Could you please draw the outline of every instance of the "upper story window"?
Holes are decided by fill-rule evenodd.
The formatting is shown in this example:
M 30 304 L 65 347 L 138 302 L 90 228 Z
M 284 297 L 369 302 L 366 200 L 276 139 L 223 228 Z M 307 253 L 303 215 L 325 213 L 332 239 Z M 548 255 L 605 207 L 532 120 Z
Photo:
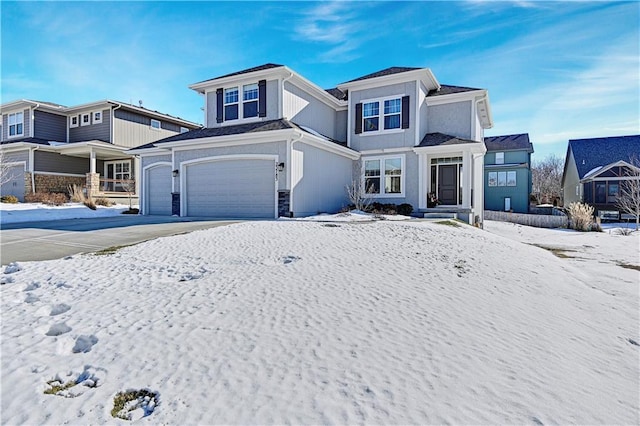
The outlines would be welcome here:
M 97 124 L 102 123 L 102 111 L 95 111 L 92 113 L 93 117 L 92 119 L 93 123 L 93 124 Z
M 495 164 L 504 164 L 504 152 L 496 152 L 495 155 Z
M 8 114 L 8 126 L 9 131 L 8 135 L 11 137 L 23 136 L 24 132 L 23 127 L 23 112 L 19 112 Z
M 161 123 L 159 120 L 151 119 L 150 127 L 154 129 L 161 129 Z
M 517 186 L 517 182 L 516 171 L 503 171 L 499 172 L 488 172 L 488 186 L 491 187 Z
M 355 133 L 372 133 L 405 129 L 409 128 L 409 96 L 393 97 L 374 100 L 368 100 L 355 105 L 356 114 Z
M 79 123 L 79 117 L 76 115 L 74 116 L 69 117 L 69 127 L 72 128 L 78 127 Z
M 220 88 L 216 90 L 216 122 L 221 123 L 231 120 L 238 120 L 249 119 L 257 117 L 266 117 L 266 80 L 261 80 L 256 83 L 252 83 L 226 88 Z
M 225 89 L 224 94 L 224 117 L 225 121 L 238 119 L 238 87 L 231 88 Z
M 87 113 L 81 115 L 81 120 L 80 125 L 82 126 L 86 126 L 91 124 L 90 117 L 91 114 Z

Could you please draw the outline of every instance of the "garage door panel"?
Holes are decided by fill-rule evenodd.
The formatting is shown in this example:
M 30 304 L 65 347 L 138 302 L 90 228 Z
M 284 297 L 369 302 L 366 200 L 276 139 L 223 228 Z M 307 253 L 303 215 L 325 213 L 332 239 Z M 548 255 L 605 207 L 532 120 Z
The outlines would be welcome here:
M 246 218 L 273 218 L 275 214 L 275 164 L 273 160 L 244 160 L 233 160 L 215 161 L 195 164 L 187 167 L 186 185 L 187 215 L 193 216 L 233 217 Z
M 148 184 L 147 186 L 148 214 L 153 215 L 172 215 L 171 178 L 171 166 L 159 166 L 148 169 L 146 177 Z
M 3 183 L 0 189 L 0 195 L 4 196 L 9 195 L 15 196 L 22 202 L 24 201 L 25 185 L 24 178 L 25 180 L 25 175 L 24 166 L 20 165 L 21 166 L 12 166 L 8 167 L 7 175 L 9 179 L 7 182 Z

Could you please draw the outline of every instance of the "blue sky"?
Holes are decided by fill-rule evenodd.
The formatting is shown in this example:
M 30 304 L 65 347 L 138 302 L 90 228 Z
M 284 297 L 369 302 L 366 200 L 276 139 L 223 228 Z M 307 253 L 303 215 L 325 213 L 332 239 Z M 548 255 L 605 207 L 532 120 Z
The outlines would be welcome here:
M 430 67 L 441 84 L 488 88 L 495 125 L 486 136 L 528 132 L 535 147 L 534 161 L 553 153 L 564 158 L 568 139 L 640 133 L 640 2 L 464 1 L 466 2 L 113 2 L 2 2 L 1 102 L 24 98 L 74 105 L 105 99 L 137 103 L 141 99 L 145 107 L 203 123 L 202 98 L 186 86 L 220 75 L 269 62 L 285 64 L 324 89 L 390 66 Z

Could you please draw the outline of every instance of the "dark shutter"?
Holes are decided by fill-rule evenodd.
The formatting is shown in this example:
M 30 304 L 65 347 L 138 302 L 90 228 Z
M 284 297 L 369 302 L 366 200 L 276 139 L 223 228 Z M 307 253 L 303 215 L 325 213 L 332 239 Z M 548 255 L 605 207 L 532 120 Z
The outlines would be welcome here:
M 217 123 L 221 123 L 224 121 L 223 116 L 223 90 L 224 89 L 220 88 L 216 90 L 216 119 Z
M 266 99 L 267 95 L 266 94 L 266 80 L 261 80 L 258 82 L 259 98 L 258 113 L 259 117 L 265 117 L 267 116 L 266 105 L 267 104 Z
M 362 133 L 362 122 L 363 116 L 362 107 L 362 103 L 357 103 L 355 106 L 355 133 L 358 134 Z
M 409 96 L 406 96 L 402 97 L 402 128 L 405 129 L 409 128 L 410 124 L 409 117 Z

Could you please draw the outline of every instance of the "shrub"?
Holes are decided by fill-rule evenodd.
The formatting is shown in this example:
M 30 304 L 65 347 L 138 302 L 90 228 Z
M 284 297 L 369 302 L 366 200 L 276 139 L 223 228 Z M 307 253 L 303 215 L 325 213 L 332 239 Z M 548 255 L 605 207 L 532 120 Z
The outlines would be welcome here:
M 68 191 L 70 199 L 70 201 L 78 203 L 84 203 L 86 200 L 86 196 L 84 192 L 82 187 L 78 185 L 69 185 L 68 187 Z
M 92 199 L 86 199 L 83 204 L 87 207 L 92 210 L 96 210 L 97 208 L 96 204 L 95 203 Z
M 108 199 L 103 197 L 99 197 L 94 200 L 95 205 L 104 206 L 108 207 L 114 204 L 114 203 L 109 200 Z
M 594 208 L 586 204 L 578 202 L 574 202 L 569 205 L 567 209 L 568 214 L 570 219 L 570 224 L 571 228 L 581 231 L 589 231 L 593 230 L 594 219 L 593 218 Z
M 8 203 L 15 204 L 19 202 L 18 198 L 16 196 L 12 195 L 7 195 L 0 197 L 0 202 L 4 203 Z
M 407 203 L 404 203 L 397 206 L 397 210 L 398 214 L 406 216 L 410 216 L 413 211 L 413 207 L 412 205 Z
M 25 195 L 25 201 L 29 203 L 40 203 L 48 205 L 53 205 L 55 206 L 62 205 L 68 202 L 67 194 L 61 193 L 47 193 L 38 192 Z

